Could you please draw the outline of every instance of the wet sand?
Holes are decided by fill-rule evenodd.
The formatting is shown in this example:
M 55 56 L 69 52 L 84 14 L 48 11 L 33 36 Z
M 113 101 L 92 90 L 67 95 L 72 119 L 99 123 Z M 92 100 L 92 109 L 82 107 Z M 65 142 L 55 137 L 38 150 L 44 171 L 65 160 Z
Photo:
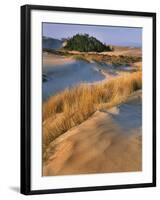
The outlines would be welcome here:
M 128 99 L 128 101 L 119 106 L 106 111 L 107 110 L 96 111 L 91 117 L 81 124 L 71 129 L 59 137 L 49 145 L 46 154 L 46 160 L 43 164 L 43 176 L 64 175 L 70 174 L 101 173 L 123 172 L 136 171 L 142 171 L 142 138 L 141 117 L 142 113 L 141 108 L 141 91 L 138 91 Z

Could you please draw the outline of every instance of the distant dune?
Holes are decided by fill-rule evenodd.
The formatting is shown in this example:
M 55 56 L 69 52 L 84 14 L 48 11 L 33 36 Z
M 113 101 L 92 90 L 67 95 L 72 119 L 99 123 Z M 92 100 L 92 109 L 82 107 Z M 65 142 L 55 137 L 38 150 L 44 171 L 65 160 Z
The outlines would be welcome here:
M 45 48 L 51 49 L 55 50 L 61 48 L 63 44 L 64 43 L 60 40 L 48 37 L 43 36 L 42 43 L 42 47 Z
M 113 55 L 117 56 L 121 55 L 126 56 L 131 56 L 142 57 L 142 48 L 132 47 L 125 47 L 115 46 L 114 49 L 114 51 L 110 52 L 105 52 L 101 54 L 108 55 Z

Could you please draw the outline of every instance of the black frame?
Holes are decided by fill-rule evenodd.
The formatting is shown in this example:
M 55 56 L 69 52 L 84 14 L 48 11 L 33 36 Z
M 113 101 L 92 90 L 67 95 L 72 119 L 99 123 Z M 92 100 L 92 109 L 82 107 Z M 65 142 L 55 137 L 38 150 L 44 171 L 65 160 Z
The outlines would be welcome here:
M 116 189 L 138 188 L 143 187 L 156 187 L 156 13 L 144 12 L 131 11 L 111 10 L 96 9 L 84 8 L 60 7 L 49 6 L 37 5 L 25 5 L 21 7 L 21 188 L 20 190 L 22 194 L 30 195 L 35 194 L 63 193 L 68 192 L 77 192 L 86 191 Z M 30 65 L 31 59 L 30 51 L 31 47 L 31 11 L 34 10 L 58 11 L 73 12 L 103 14 L 111 14 L 118 15 L 135 16 L 152 17 L 153 23 L 152 32 L 153 30 L 153 92 L 153 133 L 152 131 L 153 139 L 153 147 L 152 151 L 153 159 L 152 164 L 153 170 L 152 183 L 132 184 L 121 185 L 105 186 L 84 187 L 72 188 L 51 189 L 47 190 L 31 190 L 31 171 L 30 167 L 31 163 L 31 69 Z

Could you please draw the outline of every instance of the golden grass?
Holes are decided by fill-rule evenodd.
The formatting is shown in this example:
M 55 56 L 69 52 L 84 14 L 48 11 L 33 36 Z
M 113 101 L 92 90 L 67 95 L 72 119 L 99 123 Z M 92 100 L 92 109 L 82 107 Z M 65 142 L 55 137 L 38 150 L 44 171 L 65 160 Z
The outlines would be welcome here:
M 142 85 L 142 73 L 140 70 L 139 72 L 135 72 L 131 74 L 127 74 L 117 77 L 111 79 L 107 81 L 102 81 L 101 83 L 89 85 L 90 84 L 82 84 L 74 87 L 70 89 L 67 89 L 60 93 L 49 98 L 49 100 L 43 104 L 43 151 L 47 147 L 49 143 L 62 134 L 73 127 L 80 124 L 88 118 L 97 110 L 106 109 L 121 103 L 126 100 L 131 93 L 139 89 L 141 89 Z
M 84 60 L 89 62 L 91 61 L 100 62 L 104 62 L 109 64 L 118 65 L 116 66 L 123 65 L 130 65 L 136 62 L 141 62 L 142 59 L 141 56 L 135 56 L 119 55 L 110 55 L 96 54 L 86 53 L 84 54 L 78 54 L 72 55 L 72 58 L 79 60 Z

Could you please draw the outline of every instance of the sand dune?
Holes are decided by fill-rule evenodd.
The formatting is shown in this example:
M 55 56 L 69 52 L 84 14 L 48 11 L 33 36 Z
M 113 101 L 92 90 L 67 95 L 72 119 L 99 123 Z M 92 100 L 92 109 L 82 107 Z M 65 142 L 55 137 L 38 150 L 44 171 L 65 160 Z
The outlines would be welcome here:
M 109 51 L 97 53 L 98 52 L 88 52 L 88 54 L 95 54 L 95 55 L 99 54 L 104 55 L 117 56 L 121 56 L 119 55 L 126 56 L 134 56 L 138 57 L 136 56 L 141 57 L 142 55 L 142 49 L 137 47 L 126 47 L 118 46 L 114 46 L 114 51 Z M 69 51 L 67 52 L 74 55 L 85 54 L 85 52 L 73 51 Z
M 62 65 L 59 63 L 52 66 L 44 66 L 43 72 L 47 75 L 48 79 L 49 80 L 45 82 L 42 87 L 43 95 L 43 100 L 45 100 L 50 96 L 63 90 L 79 84 L 83 82 L 88 83 L 92 83 L 94 82 L 103 80 L 106 76 L 99 71 L 97 70 L 96 65 L 95 63 L 87 63 L 89 62 L 75 60 L 71 62 L 68 60 L 64 61 L 62 57 L 61 59 Z
M 102 54 L 107 55 L 113 55 L 117 56 L 121 55 L 126 56 L 140 56 L 141 58 L 142 54 L 142 49 L 140 48 L 135 48 L 137 47 L 132 48 L 126 47 L 117 47 L 119 46 L 115 47 L 115 50 L 111 52 L 105 52 L 103 53 L 102 51 Z
M 94 173 L 117 172 L 121 172 L 138 171 L 142 170 L 142 155 L 141 112 L 141 92 L 138 92 L 131 97 L 127 102 L 119 106 L 107 111 L 106 110 L 96 111 L 91 117 L 81 124 L 71 129 L 59 137 L 51 143 L 46 151 L 45 156 L 46 160 L 43 164 L 43 175 L 46 176 L 58 175 L 77 174 Z
M 52 53 L 48 53 L 46 52 L 44 53 L 43 54 L 43 71 L 45 71 L 46 66 L 51 67 L 49 66 L 53 67 L 55 64 L 55 66 L 64 64 L 65 63 L 73 63 L 74 61 L 75 60 L 71 57 L 60 56 Z

